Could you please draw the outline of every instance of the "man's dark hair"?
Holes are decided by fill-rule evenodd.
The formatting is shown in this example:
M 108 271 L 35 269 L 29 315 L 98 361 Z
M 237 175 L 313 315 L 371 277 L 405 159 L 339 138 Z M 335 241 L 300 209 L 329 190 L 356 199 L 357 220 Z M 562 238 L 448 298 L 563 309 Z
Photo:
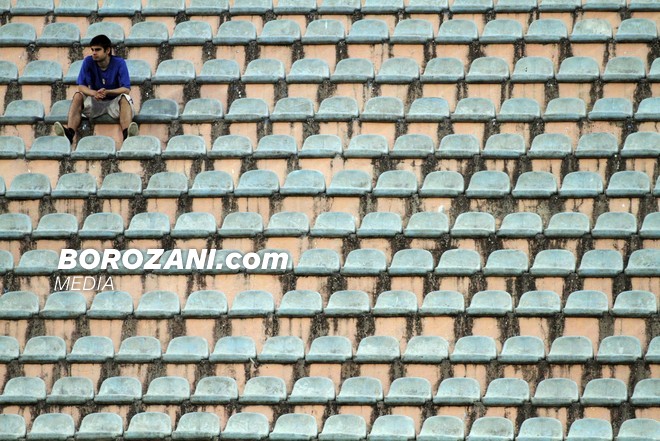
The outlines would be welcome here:
M 110 38 L 105 35 L 101 34 L 96 36 L 91 39 L 89 46 L 99 46 L 106 50 L 112 47 L 112 44 Z

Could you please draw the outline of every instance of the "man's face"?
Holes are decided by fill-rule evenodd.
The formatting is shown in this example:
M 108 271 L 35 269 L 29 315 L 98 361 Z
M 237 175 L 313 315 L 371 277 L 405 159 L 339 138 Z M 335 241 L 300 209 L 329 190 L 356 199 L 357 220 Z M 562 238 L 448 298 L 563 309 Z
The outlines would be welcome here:
M 110 47 L 106 50 L 105 50 L 100 46 L 91 46 L 90 48 L 93 60 L 97 62 L 102 62 L 106 60 L 109 55 L 110 51 Z

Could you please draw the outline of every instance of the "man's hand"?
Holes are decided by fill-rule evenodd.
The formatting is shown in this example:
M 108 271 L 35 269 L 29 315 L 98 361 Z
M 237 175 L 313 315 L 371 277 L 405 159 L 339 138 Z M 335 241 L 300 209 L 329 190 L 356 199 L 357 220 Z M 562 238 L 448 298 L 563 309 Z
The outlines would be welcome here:
M 102 100 L 105 99 L 106 95 L 106 89 L 104 88 L 97 90 L 94 96 L 94 98 L 98 100 Z
M 113 89 L 101 89 L 104 93 L 105 97 L 115 97 L 122 94 L 128 94 L 130 93 L 130 89 L 125 87 L 119 87 L 121 88 Z

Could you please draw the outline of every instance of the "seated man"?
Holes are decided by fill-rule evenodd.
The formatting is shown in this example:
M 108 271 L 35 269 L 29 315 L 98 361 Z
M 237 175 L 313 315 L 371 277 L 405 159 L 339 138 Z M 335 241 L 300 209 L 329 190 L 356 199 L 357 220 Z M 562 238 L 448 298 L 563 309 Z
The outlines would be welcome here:
M 68 116 L 68 123 L 66 127 L 57 121 L 54 125 L 55 134 L 59 136 L 65 136 L 72 142 L 81 121 L 81 114 L 91 119 L 107 114 L 114 119 L 118 119 L 123 132 L 123 139 L 138 135 L 138 125 L 132 121 L 134 115 L 133 102 L 130 96 L 130 78 L 125 60 L 111 54 L 112 48 L 111 40 L 105 35 L 99 35 L 92 38 L 90 45 L 92 55 L 86 57 L 83 61 L 77 81 L 78 90 L 73 97 Z

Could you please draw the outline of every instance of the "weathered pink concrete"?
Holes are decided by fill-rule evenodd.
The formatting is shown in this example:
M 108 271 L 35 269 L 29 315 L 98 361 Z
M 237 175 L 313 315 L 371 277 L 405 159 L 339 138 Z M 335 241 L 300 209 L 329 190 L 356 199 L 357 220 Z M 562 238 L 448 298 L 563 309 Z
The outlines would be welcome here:
M 430 83 L 422 83 L 423 96 L 427 97 L 430 96 L 443 97 L 448 103 L 450 112 L 453 112 L 457 103 L 459 99 L 458 94 L 458 87 L 454 84 L 446 84 L 442 83 L 438 84 Z
M 500 106 L 504 99 L 507 98 L 506 93 L 506 87 L 504 84 L 496 83 L 469 83 L 466 85 L 467 91 L 467 96 L 471 98 L 485 98 L 489 100 L 494 104 L 496 112 L 499 112 Z
M 176 25 L 175 18 L 174 16 L 154 16 L 148 15 L 150 16 L 145 16 L 145 21 L 159 22 L 163 24 L 167 27 L 169 36 L 173 35 L 173 32 Z
M 432 52 L 426 48 L 426 45 L 418 43 L 413 44 L 389 44 L 390 58 L 401 57 L 413 58 L 422 69 L 425 66 L 427 57 L 432 56 Z
M 337 47 L 333 44 L 303 44 L 303 50 L 306 58 L 311 58 L 322 59 L 328 64 L 331 74 L 334 70 L 338 61 L 337 58 Z M 289 88 L 293 85 L 289 84 Z
M 241 69 L 242 73 L 246 64 L 246 46 L 241 45 L 239 46 L 218 45 L 216 48 L 216 58 L 221 59 L 231 59 L 237 62 Z
M 268 45 L 260 44 L 260 59 L 276 59 L 282 62 L 284 66 L 285 73 L 289 73 L 291 65 L 295 60 L 292 46 L 288 45 Z
M 378 72 L 383 61 L 389 58 L 386 46 L 381 44 L 346 43 L 348 58 L 368 58 L 372 63 L 376 72 Z
M 153 86 L 154 88 L 154 93 L 157 98 L 162 99 L 168 99 L 175 100 L 181 109 L 185 103 L 183 89 L 180 84 L 157 84 Z M 165 140 L 166 138 L 160 138 Z
M 516 60 L 516 51 L 517 49 L 514 44 L 506 43 L 504 44 L 487 44 L 482 46 L 483 50 L 485 56 L 490 57 L 496 57 L 500 58 L 504 60 L 508 63 L 509 67 L 509 72 L 512 73 L 515 65 L 514 61 Z
M 395 97 L 406 103 L 411 85 L 409 84 L 394 84 L 384 83 L 380 85 L 380 96 L 391 97 Z
M 306 122 L 298 121 L 296 122 L 272 122 L 272 134 L 281 135 L 285 135 L 292 136 L 296 141 L 299 151 L 305 139 L 309 135 L 305 129 L 307 125 Z
M 123 220 L 124 219 L 126 220 L 131 218 L 132 214 L 131 205 L 131 199 L 115 199 L 103 198 L 105 199 L 100 199 L 102 211 L 107 212 L 115 212 L 121 215 Z
M 273 110 L 275 105 L 276 99 L 276 84 L 249 83 L 245 85 L 246 98 L 258 98 L 264 100 L 267 104 L 269 109 Z
M 122 28 L 124 32 L 125 37 L 130 35 L 130 31 L 133 24 L 132 17 L 122 16 L 120 17 L 104 17 L 102 21 L 110 21 L 114 23 L 119 24 Z M 171 32 L 168 33 L 171 35 Z
M 41 36 L 43 29 L 46 25 L 50 23 L 48 16 L 38 15 L 13 15 L 11 19 L 11 23 L 23 23 L 30 24 L 35 30 L 38 39 Z M 15 1 L 11 3 L 16 3 Z
M 191 21 L 201 21 L 205 22 L 209 24 L 212 30 L 213 35 L 216 35 L 219 27 L 224 21 L 224 17 L 217 15 L 187 15 Z M 186 1 L 187 7 L 190 6 L 190 1 L 188 0 Z
M 59 64 L 61 66 L 63 75 L 67 74 L 71 62 L 69 58 L 69 47 L 58 47 L 39 47 L 37 57 L 40 60 L 56 60 Z M 48 89 L 48 85 L 43 86 Z
M 18 124 L 16 125 L 4 125 L 0 126 L 0 135 L 7 136 L 17 136 L 23 139 L 27 151 L 34 141 L 36 137 L 35 132 L 36 126 L 29 124 Z
M 612 47 L 611 43 L 592 43 L 572 42 L 571 46 L 572 48 L 573 56 L 581 56 L 590 57 L 598 59 L 600 57 L 594 57 L 594 54 L 602 54 L 606 52 L 612 52 Z M 602 65 L 601 67 L 601 71 L 606 66 Z
M 158 67 L 159 47 L 155 46 L 132 46 L 128 48 L 127 59 L 143 60 L 148 63 L 151 69 L 152 75 L 154 75 Z
M 608 21 L 613 30 L 613 34 L 615 35 L 621 22 L 621 16 L 615 11 L 584 11 L 582 15 L 582 19 L 596 19 Z
M 232 122 L 229 127 L 229 134 L 234 135 L 241 135 L 249 138 L 254 148 L 256 148 L 259 138 L 259 126 L 264 122 Z
M 57 23 L 71 23 L 77 26 L 80 31 L 81 36 L 87 35 L 87 29 L 90 25 L 88 17 L 73 16 L 61 15 L 57 15 Z
M 119 150 L 123 139 L 121 127 L 117 124 L 98 124 L 98 123 L 94 125 L 94 135 L 99 135 L 112 137 L 115 141 L 117 150 Z M 134 100 L 139 99 L 139 94 L 136 95 L 132 90 L 131 95 Z M 142 133 L 150 133 L 145 131 Z M 136 110 L 137 113 L 137 107 Z

